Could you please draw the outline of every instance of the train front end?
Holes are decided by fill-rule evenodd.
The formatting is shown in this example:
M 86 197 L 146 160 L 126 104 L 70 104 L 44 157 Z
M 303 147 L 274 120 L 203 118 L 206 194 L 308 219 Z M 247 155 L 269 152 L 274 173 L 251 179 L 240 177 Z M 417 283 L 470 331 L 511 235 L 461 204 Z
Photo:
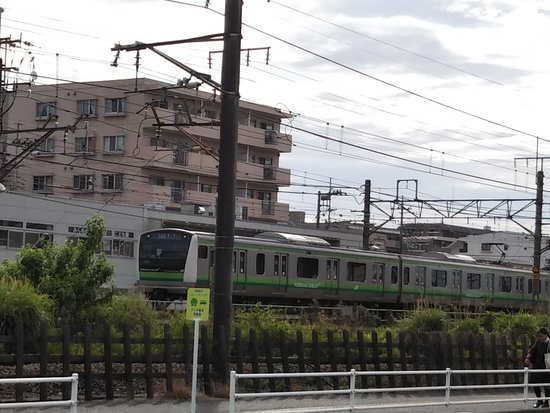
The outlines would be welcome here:
M 138 273 L 137 288 L 153 299 L 159 300 L 170 299 L 185 299 L 187 288 L 195 287 L 197 276 L 198 238 L 193 232 L 177 229 L 159 229 L 145 232 L 141 234 L 139 242 Z

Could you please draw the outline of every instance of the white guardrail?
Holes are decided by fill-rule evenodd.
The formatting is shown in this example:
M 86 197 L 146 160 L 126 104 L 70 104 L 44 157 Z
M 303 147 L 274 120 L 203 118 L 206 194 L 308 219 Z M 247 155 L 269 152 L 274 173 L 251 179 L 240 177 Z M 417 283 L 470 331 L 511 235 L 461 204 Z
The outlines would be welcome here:
M 70 413 L 77 413 L 78 379 L 78 374 L 74 373 L 69 377 L 47 377 L 25 378 L 16 378 L 0 379 L 0 385 L 5 384 L 16 384 L 39 383 L 58 383 L 71 382 L 71 395 L 69 400 L 47 401 L 25 402 L 20 402 L 0 403 L 0 409 L 28 408 L 59 407 L 68 406 L 70 409 Z
M 529 397 L 529 390 L 535 386 L 550 386 L 550 383 L 529 383 L 529 372 L 548 372 L 548 370 L 524 369 L 478 370 L 452 370 L 448 368 L 444 370 L 401 371 L 357 371 L 353 369 L 345 372 L 280 373 L 261 373 L 241 374 L 231 371 L 230 378 L 229 413 L 236 413 L 236 400 L 243 399 L 277 397 L 295 397 L 329 395 L 348 395 L 347 404 L 339 406 L 333 405 L 329 408 L 325 407 L 304 407 L 301 400 L 300 413 L 333 412 L 350 412 L 362 410 L 406 408 L 419 407 L 463 405 L 470 405 L 492 403 L 528 402 L 539 399 L 535 397 Z M 245 392 L 241 393 L 236 391 L 238 380 L 249 379 L 300 378 L 326 378 L 329 377 L 348 377 L 349 388 L 338 390 L 326 390 L 259 392 Z M 403 376 L 406 375 L 418 375 L 445 376 L 445 385 L 438 385 L 418 387 L 410 387 L 356 388 L 357 377 L 364 376 Z M 357 404 L 355 396 L 359 394 L 383 393 L 426 392 L 429 391 L 443 391 L 442 399 L 428 402 L 422 402 L 387 404 Z M 496 374 L 518 374 L 522 376 L 522 382 L 506 384 L 474 385 L 451 385 L 452 375 L 473 375 Z M 459 398 L 459 394 L 453 395 L 451 391 L 468 390 L 482 390 L 513 389 L 515 388 L 522 389 L 522 393 L 514 397 L 490 399 L 452 399 L 451 396 Z M 272 410 L 278 413 L 293 413 L 297 411 L 296 407 L 289 409 L 282 409 Z

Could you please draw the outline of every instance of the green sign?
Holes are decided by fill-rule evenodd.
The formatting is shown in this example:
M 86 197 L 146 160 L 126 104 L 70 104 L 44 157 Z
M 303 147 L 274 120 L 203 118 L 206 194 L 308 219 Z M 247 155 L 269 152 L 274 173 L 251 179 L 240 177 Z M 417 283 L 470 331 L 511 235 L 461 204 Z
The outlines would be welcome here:
M 189 288 L 187 291 L 186 314 L 186 319 L 189 320 L 199 319 L 201 321 L 207 321 L 209 317 L 210 289 L 206 288 Z

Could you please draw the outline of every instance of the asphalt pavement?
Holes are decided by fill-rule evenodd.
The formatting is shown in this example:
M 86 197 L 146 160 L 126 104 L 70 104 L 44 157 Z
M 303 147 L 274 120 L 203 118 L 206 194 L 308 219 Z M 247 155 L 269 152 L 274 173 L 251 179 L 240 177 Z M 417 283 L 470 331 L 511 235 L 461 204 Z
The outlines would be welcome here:
M 502 393 L 478 395 L 466 393 L 462 395 L 453 397 L 452 401 L 483 401 L 484 403 L 443 406 L 397 407 L 400 405 L 419 403 L 439 403 L 444 397 L 440 395 L 420 397 L 416 395 L 384 396 L 371 395 L 367 396 L 357 395 L 355 406 L 366 406 L 370 408 L 356 411 L 382 413 L 492 413 L 533 411 L 532 402 L 513 402 L 497 403 L 490 400 L 512 398 L 517 396 Z M 236 404 L 236 412 L 241 413 L 297 413 L 304 412 L 311 408 L 323 409 L 322 412 L 331 412 L 335 409 L 345 407 L 349 400 L 345 397 L 321 397 L 265 398 L 258 398 L 251 400 L 238 400 Z M 78 412 L 83 413 L 97 412 L 104 413 L 191 413 L 190 401 L 142 400 L 127 401 L 123 400 L 109 402 L 105 401 L 79 402 Z M 220 399 L 200 399 L 197 405 L 196 413 L 225 413 L 229 412 L 228 400 Z M 2 410 L 6 412 L 26 412 L 67 413 L 70 408 L 31 408 Z M 540 409 L 541 413 L 545 411 L 550 412 L 550 409 Z

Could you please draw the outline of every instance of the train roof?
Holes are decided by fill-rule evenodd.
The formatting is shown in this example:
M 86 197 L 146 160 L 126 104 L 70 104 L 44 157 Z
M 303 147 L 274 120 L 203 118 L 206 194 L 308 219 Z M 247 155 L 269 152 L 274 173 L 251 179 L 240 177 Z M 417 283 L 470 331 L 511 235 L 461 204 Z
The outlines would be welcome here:
M 258 238 L 272 240 L 285 243 L 299 245 L 315 246 L 324 247 L 330 247 L 330 243 L 324 239 L 316 237 L 303 235 L 299 234 L 294 234 L 278 232 L 261 232 L 263 233 L 256 234 L 253 238 Z

